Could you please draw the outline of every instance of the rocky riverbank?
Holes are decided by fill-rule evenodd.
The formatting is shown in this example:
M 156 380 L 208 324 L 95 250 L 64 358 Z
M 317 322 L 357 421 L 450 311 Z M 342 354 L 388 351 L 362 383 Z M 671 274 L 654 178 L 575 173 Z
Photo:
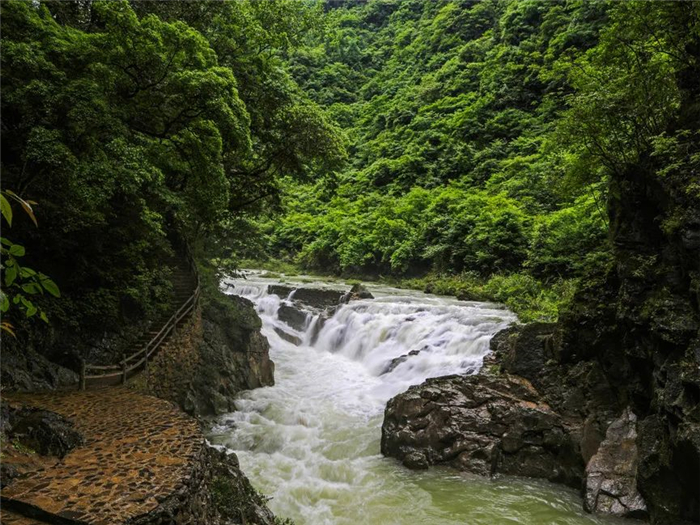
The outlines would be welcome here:
M 587 510 L 631 517 L 649 517 L 654 524 L 700 523 L 700 212 L 695 195 L 684 189 L 688 179 L 697 175 L 689 170 L 678 177 L 658 177 L 658 158 L 644 158 L 637 165 L 611 178 L 608 204 L 613 260 L 602 264 L 585 280 L 556 325 L 539 324 L 510 328 L 492 339 L 493 356 L 486 361 L 481 377 L 433 379 L 394 398 L 387 406 L 383 431 L 383 452 L 413 466 L 446 463 L 479 473 L 517 473 L 559 480 L 581 487 Z M 475 458 L 471 450 L 480 439 L 491 451 Z M 532 461 L 549 465 L 539 473 Z M 528 386 L 513 387 L 513 382 L 526 381 Z
M 673 421 L 661 406 L 645 411 L 623 390 L 609 380 L 604 367 L 596 360 L 565 362 L 566 351 L 559 326 L 548 324 L 509 327 L 492 338 L 492 351 L 479 375 L 471 376 L 453 376 L 431 379 L 393 398 L 387 405 L 382 431 L 382 453 L 398 458 L 409 468 L 427 468 L 431 465 L 443 464 L 480 475 L 502 474 L 543 478 L 582 489 L 585 510 L 633 518 L 649 518 L 656 524 L 698 523 L 698 488 L 700 437 L 698 430 L 698 406 L 688 394 L 694 383 L 687 382 L 689 376 L 669 377 L 668 388 L 656 393 L 658 398 L 669 400 L 681 418 Z
M 179 328 L 177 333 L 169 343 L 166 351 L 160 352 L 150 367 L 149 373 L 133 382 L 133 386 L 141 391 L 169 400 L 177 404 L 187 413 L 197 417 L 204 417 L 222 414 L 235 410 L 234 399 L 240 391 L 274 385 L 274 364 L 269 357 L 269 344 L 260 331 L 261 321 L 250 301 L 234 295 L 227 295 L 212 290 L 203 297 L 200 309 L 188 324 Z

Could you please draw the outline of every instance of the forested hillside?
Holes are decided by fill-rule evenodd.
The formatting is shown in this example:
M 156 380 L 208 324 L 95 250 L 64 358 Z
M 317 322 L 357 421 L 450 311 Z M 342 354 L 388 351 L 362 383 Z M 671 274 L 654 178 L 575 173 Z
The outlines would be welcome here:
M 54 344 L 70 350 L 120 330 L 125 324 L 146 322 L 157 315 L 166 302 L 174 241 L 184 238 L 196 247 L 208 241 L 207 251 L 214 257 L 217 247 L 233 245 L 243 237 L 236 223 L 243 210 L 251 213 L 277 196 L 277 174 L 304 179 L 337 165 L 345 156 L 337 128 L 289 75 L 278 53 L 295 46 L 320 16 L 318 8 L 294 1 L 260 2 L 36 2 L 2 1 L 2 162 L 3 192 L 3 216 L 14 220 L 3 230 L 3 315 L 26 349 L 27 337 L 44 350 Z M 59 301 L 32 282 L 36 271 L 55 281 L 62 293 Z M 11 196 L 20 195 L 33 209 L 36 227 Z M 39 317 L 45 318 L 55 330 L 49 330 Z
M 309 183 L 287 182 L 286 213 L 261 223 L 267 254 L 299 263 L 305 268 L 333 273 L 427 278 L 413 284 L 470 298 L 504 300 L 525 319 L 554 318 L 561 302 L 571 295 L 578 280 L 612 265 L 607 206 L 612 178 L 645 157 L 664 159 L 657 176 L 669 178 L 684 163 L 697 163 L 697 158 L 684 154 L 684 143 L 696 143 L 695 131 L 672 129 L 682 98 L 679 72 L 695 60 L 687 43 L 698 36 L 698 7 L 692 3 L 487 1 L 329 2 L 324 30 L 312 33 L 301 48 L 285 53 L 292 73 L 302 88 L 334 118 L 345 132 L 350 161 L 340 170 L 320 175 Z M 697 199 L 698 183 L 686 178 L 684 195 Z M 679 217 L 658 217 L 670 233 L 679 223 Z

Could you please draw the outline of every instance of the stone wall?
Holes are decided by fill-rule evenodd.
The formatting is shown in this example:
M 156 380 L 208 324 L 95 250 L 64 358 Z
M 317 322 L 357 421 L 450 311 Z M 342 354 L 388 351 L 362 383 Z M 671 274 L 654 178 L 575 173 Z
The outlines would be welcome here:
M 166 342 L 148 364 L 147 368 L 140 374 L 130 381 L 130 386 L 141 392 L 174 402 L 179 403 L 188 387 L 194 374 L 201 362 L 199 347 L 202 337 L 202 319 L 201 306 L 197 305 L 192 314 L 185 322 L 180 324 Z
M 165 347 L 161 349 L 149 365 L 148 372 L 140 374 L 130 382 L 131 386 L 142 392 L 173 401 L 189 414 L 197 416 L 217 415 L 235 410 L 234 399 L 241 391 L 274 384 L 274 364 L 269 357 L 269 346 L 266 339 L 260 332 L 261 322 L 251 303 L 245 299 L 216 292 L 202 298 L 193 315 L 186 323 L 178 328 Z

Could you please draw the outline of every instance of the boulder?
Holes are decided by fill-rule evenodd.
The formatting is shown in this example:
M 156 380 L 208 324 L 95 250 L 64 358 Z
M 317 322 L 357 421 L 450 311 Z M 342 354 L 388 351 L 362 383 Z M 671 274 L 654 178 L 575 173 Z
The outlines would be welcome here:
M 272 284 L 267 287 L 268 294 L 275 295 L 279 296 L 282 299 L 286 299 L 289 295 L 291 293 L 297 289 L 286 285 L 278 284 Z
M 639 462 L 639 454 L 637 444 L 637 417 L 630 408 L 626 408 L 618 419 L 612 422 L 607 430 L 605 438 L 595 455 L 589 461 L 585 471 L 586 477 L 584 485 L 584 508 L 589 512 L 600 512 L 622 517 L 643 519 L 647 517 L 647 509 L 646 504 L 637 487 L 637 470 Z
M 350 291 L 344 294 L 341 299 L 341 303 L 347 303 L 352 300 L 369 299 L 374 299 L 374 297 L 364 285 L 360 283 L 356 283 L 351 287 Z
M 302 340 L 297 336 L 288 332 L 277 327 L 274 327 L 274 331 L 284 340 L 298 346 L 301 344 Z
M 84 440 L 82 435 L 74 428 L 73 422 L 58 414 L 47 410 L 22 408 L 13 412 L 11 416 L 11 427 L 8 432 L 12 439 L 18 440 L 22 445 L 43 455 L 62 458 L 73 449 L 83 444 Z
M 317 309 L 323 309 L 335 306 L 337 305 L 344 294 L 344 292 L 337 290 L 306 288 L 298 288 L 294 293 L 292 297 L 295 300 Z
M 282 299 L 288 299 L 295 302 L 305 303 L 303 304 L 317 310 L 321 310 L 338 305 L 345 292 L 337 290 L 314 288 L 305 288 L 301 287 L 295 288 L 289 286 L 276 284 L 268 286 L 268 293 L 277 295 Z
M 284 303 L 281 303 L 277 312 L 278 319 L 297 331 L 301 331 L 305 330 L 307 321 L 307 313 L 301 310 L 295 306 Z
M 576 444 L 563 420 L 542 401 L 540 395 L 527 380 L 506 375 L 497 377 L 477 375 L 473 376 L 449 376 L 430 379 L 391 399 L 386 407 L 382 433 L 381 449 L 383 454 L 401 460 L 408 468 L 426 468 L 430 465 L 443 464 L 480 475 L 508 474 L 549 479 L 579 487 L 583 474 L 583 466 Z

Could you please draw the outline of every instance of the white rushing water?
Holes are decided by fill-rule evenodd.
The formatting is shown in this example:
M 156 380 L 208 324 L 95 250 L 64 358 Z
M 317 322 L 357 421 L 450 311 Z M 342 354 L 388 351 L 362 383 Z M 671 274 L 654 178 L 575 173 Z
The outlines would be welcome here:
M 297 525 L 350 524 L 473 524 L 571 524 L 612 523 L 583 514 L 580 501 L 573 491 L 541 482 L 518 479 L 489 480 L 438 468 L 417 472 L 407 470 L 396 461 L 382 456 L 379 449 L 382 417 L 386 402 L 393 396 L 433 376 L 478 372 L 492 335 L 515 320 L 514 315 L 498 305 L 463 301 L 383 287 L 369 287 L 376 299 L 353 301 L 343 306 L 317 331 L 318 318 L 309 314 L 304 331 L 295 331 L 277 318 L 279 305 L 291 298 L 267 294 L 268 285 L 277 282 L 252 274 L 245 280 L 231 280 L 227 291 L 246 297 L 255 303 L 263 322 L 263 332 L 270 342 L 272 359 L 276 362 L 275 386 L 244 393 L 236 402 L 237 412 L 222 417 L 211 430 L 210 441 L 236 451 L 246 474 L 260 491 L 273 498 L 268 505 L 278 515 L 295 519 Z M 387 373 L 391 360 L 414 350 L 420 350 Z M 298 337 L 303 343 L 297 346 L 279 336 L 275 328 Z M 324 284 L 292 284 L 318 288 Z

